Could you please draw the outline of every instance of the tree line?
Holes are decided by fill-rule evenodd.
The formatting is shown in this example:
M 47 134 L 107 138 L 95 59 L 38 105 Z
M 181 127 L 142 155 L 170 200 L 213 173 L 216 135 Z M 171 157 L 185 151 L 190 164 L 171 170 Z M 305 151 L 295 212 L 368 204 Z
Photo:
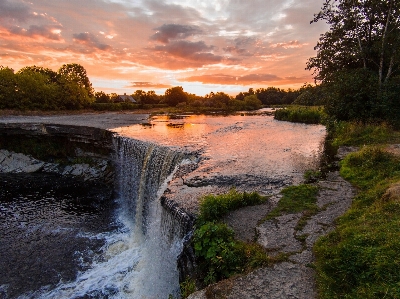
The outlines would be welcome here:
M 35 66 L 27 66 L 15 73 L 12 68 L 0 66 L 0 109 L 35 110 L 62 110 L 81 109 L 88 106 L 94 102 L 94 91 L 84 68 L 78 64 L 65 64 L 56 72 L 47 68 Z
M 365 122 L 372 121 L 386 121 L 396 125 L 400 125 L 400 8 L 400 1 L 396 0 L 325 0 L 322 9 L 316 14 L 311 22 L 325 21 L 330 27 L 328 31 L 321 36 L 316 46 L 317 55 L 308 60 L 307 69 L 313 70 L 318 89 L 322 96 L 326 112 L 335 120 L 353 120 Z
M 159 95 L 152 91 L 137 90 L 131 95 L 136 103 L 132 103 L 127 99 L 125 103 L 121 103 L 119 95 L 115 93 L 107 94 L 103 91 L 95 92 L 84 67 L 75 63 L 62 65 L 58 71 L 38 66 L 27 66 L 16 72 L 11 68 L 0 66 L 0 109 L 31 110 L 70 110 L 89 109 L 106 110 L 163 107 L 175 107 L 206 111 L 213 110 L 235 111 L 240 110 L 254 110 L 265 106 L 290 104 L 297 101 L 303 104 L 311 105 L 318 102 L 313 91 L 317 86 L 305 85 L 298 90 L 291 89 L 285 90 L 274 87 L 255 89 L 251 88 L 246 92 L 241 92 L 234 97 L 222 92 L 211 92 L 204 96 L 199 96 L 185 92 L 181 86 L 172 87 L 166 90 L 163 95 Z M 307 101 L 302 100 L 303 93 L 309 94 Z

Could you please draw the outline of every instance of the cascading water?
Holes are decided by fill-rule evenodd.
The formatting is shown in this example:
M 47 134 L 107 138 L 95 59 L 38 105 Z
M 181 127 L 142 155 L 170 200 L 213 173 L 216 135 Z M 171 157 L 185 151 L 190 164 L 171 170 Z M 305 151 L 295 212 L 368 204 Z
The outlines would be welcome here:
M 118 204 L 117 217 L 121 225 L 119 231 L 96 237 L 107 238 L 107 245 L 104 249 L 103 255 L 93 265 L 90 269 L 78 275 L 76 281 L 60 285 L 52 291 L 33 295 L 43 298 L 124 298 L 167 298 L 171 295 L 179 298 L 179 272 L 177 268 L 177 259 L 182 249 L 185 230 L 177 218 L 160 205 L 160 198 L 178 165 L 184 161 L 185 155 L 169 148 L 145 142 L 117 136 L 114 141 L 115 147 L 115 159 L 117 171 L 117 180 Z

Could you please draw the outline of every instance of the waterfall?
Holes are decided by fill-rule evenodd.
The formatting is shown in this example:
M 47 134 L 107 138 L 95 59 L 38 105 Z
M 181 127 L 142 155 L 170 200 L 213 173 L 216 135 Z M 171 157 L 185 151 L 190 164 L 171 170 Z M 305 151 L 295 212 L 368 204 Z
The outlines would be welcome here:
M 114 143 L 115 151 L 114 158 L 116 169 L 116 186 L 118 206 L 117 216 L 121 229 L 106 236 L 96 236 L 108 239 L 102 257 L 95 261 L 90 269 L 79 274 L 75 282 L 61 284 L 54 290 L 48 292 L 30 295 L 40 298 L 101 298 L 168 299 L 169 295 L 180 298 L 179 281 L 178 257 L 182 252 L 186 235 L 190 231 L 192 219 L 174 203 L 162 197 L 169 181 L 180 164 L 185 163 L 186 154 L 168 148 L 150 143 L 118 136 L 114 136 Z

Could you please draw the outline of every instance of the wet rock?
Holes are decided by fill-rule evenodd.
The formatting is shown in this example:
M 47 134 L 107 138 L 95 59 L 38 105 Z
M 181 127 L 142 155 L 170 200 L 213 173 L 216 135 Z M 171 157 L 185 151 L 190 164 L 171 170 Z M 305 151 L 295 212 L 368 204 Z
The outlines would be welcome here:
M 10 152 L 6 150 L 0 150 L 0 172 L 5 173 L 21 173 L 19 172 L 28 173 L 36 172 L 42 169 L 44 162 L 40 161 L 29 156 L 24 155 L 19 153 Z

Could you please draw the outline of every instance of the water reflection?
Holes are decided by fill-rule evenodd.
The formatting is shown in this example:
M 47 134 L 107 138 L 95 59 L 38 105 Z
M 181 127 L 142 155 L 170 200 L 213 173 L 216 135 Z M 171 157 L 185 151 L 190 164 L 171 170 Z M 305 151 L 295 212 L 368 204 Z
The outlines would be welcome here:
M 153 117 L 147 126 L 137 125 L 123 127 L 113 130 L 121 135 L 137 139 L 144 140 L 177 148 L 181 150 L 198 151 L 202 153 L 203 159 L 200 165 L 200 169 L 207 173 L 213 172 L 221 175 L 242 173 L 251 174 L 267 174 L 271 175 L 300 173 L 309 168 L 314 168 L 322 149 L 322 142 L 325 135 L 325 127 L 318 125 L 307 125 L 276 121 L 272 116 L 260 115 L 211 116 L 201 115 L 186 115 L 181 117 L 171 118 L 167 116 L 159 116 Z

